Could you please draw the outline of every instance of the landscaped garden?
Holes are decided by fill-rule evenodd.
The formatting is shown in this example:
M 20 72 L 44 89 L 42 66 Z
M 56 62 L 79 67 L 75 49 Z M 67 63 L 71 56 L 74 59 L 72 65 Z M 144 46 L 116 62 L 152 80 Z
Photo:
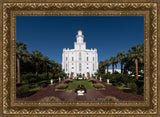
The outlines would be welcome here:
M 125 51 L 122 51 L 118 52 L 116 56 L 112 56 L 104 61 L 100 61 L 99 65 L 99 69 L 98 73 L 95 74 L 95 78 L 100 80 L 100 76 L 103 82 L 107 82 L 108 79 L 111 84 L 108 85 L 112 85 L 117 87 L 117 88 L 126 92 L 131 93 L 137 95 L 144 95 L 144 60 L 143 62 L 144 54 L 144 44 L 140 45 L 141 44 L 135 45 L 130 48 L 126 54 Z M 116 69 L 118 63 L 120 63 L 120 67 L 121 67 L 120 73 L 115 70 L 115 67 Z M 109 68 L 111 65 L 112 69 L 111 73 L 109 72 Z
M 44 92 L 43 88 L 50 88 L 50 87 L 54 89 L 53 92 L 49 92 L 54 95 L 55 95 L 54 91 L 60 91 L 65 94 L 67 95 L 67 91 L 73 91 L 71 97 L 77 93 L 79 91 L 84 91 L 87 99 L 90 100 L 89 97 L 91 96 L 95 97 L 99 95 L 104 95 L 101 97 L 111 95 L 112 90 L 113 88 L 116 92 L 123 91 L 125 95 L 129 94 L 140 95 L 144 95 L 144 73 L 142 72 L 144 69 L 143 61 L 139 61 L 143 58 L 143 55 L 141 55 L 143 46 L 135 46 L 127 53 L 122 52 L 118 53 L 117 57 L 112 57 L 109 59 L 104 60 L 106 61 L 101 61 L 99 64 L 99 70 L 97 74 L 92 75 L 91 79 L 83 79 L 85 78 L 79 79 L 69 79 L 69 75 L 65 73 L 62 72 L 62 68 L 61 64 L 56 63 L 54 60 L 49 60 L 48 56 L 43 56 L 42 53 L 37 50 L 33 51 L 30 54 L 27 50 L 26 44 L 22 42 L 17 42 L 17 48 L 16 52 L 17 56 L 17 77 L 16 82 L 17 80 L 16 89 L 16 94 L 17 98 L 32 97 L 36 92 L 38 96 L 38 92 L 43 93 L 47 93 L 43 95 L 47 95 L 48 92 Z M 114 69 L 118 63 L 121 63 L 121 73 L 116 72 Z M 112 73 L 108 73 L 108 68 L 111 64 L 112 66 Z M 105 97 L 104 99 L 108 100 L 109 99 Z M 103 94 L 99 93 L 103 91 Z M 107 67 L 107 72 L 105 71 L 106 69 Z M 124 99 L 119 99 L 122 100 L 126 100 Z M 101 89 L 99 90 L 96 89 Z M 98 92 L 96 93 L 93 92 Z
M 85 90 L 92 89 L 103 89 L 104 87 L 104 85 L 100 83 L 97 83 L 96 80 L 91 79 L 87 80 L 89 79 L 82 80 L 84 79 L 79 80 L 77 79 L 70 80 L 72 79 L 67 79 L 65 82 L 56 86 L 56 89 L 61 90 L 75 90 L 75 91 L 79 89 L 81 86 L 84 87 L 85 92 L 87 91 Z
M 67 74 L 63 73 L 61 64 L 57 63 L 53 60 L 50 60 L 48 56 L 44 56 L 41 52 L 37 50 L 31 51 L 31 53 L 27 50 L 27 46 L 25 43 L 21 42 L 16 42 L 16 59 L 17 67 L 16 72 L 17 70 L 16 89 L 16 96 L 20 98 L 23 97 L 27 97 L 34 94 L 35 93 L 45 87 L 50 86 L 51 86 L 50 80 L 52 79 L 54 84 L 55 83 L 56 83 L 64 79 L 64 78 L 68 78 Z
M 71 90 L 75 89 L 80 85 L 85 85 L 83 86 L 87 89 L 95 89 L 92 84 L 92 82 L 90 82 L 87 80 L 72 80 L 72 81 L 69 85 L 67 89 L 67 90 Z

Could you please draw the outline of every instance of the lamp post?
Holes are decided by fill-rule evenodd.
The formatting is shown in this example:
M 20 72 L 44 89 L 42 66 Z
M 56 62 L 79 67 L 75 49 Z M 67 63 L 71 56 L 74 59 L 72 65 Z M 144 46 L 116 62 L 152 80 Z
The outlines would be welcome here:
M 102 81 L 101 75 L 100 77 L 100 81 Z
M 50 80 L 51 84 L 52 86 L 53 84 L 53 79 Z

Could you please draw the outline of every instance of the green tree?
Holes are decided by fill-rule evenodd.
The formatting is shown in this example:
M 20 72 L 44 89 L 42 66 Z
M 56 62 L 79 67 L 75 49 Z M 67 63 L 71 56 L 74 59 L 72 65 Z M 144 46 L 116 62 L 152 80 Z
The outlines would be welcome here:
M 107 72 L 108 74 L 108 69 L 111 64 L 111 61 L 108 59 L 105 60 L 105 65 L 107 68 Z
M 47 75 L 47 79 L 48 77 L 48 67 L 50 60 L 49 62 L 49 57 L 48 56 L 44 56 L 42 57 L 43 65 L 43 71 L 45 71 Z
M 101 61 L 100 60 L 99 67 L 99 74 L 102 74 L 100 75 L 105 74 L 105 62 Z
M 114 65 L 115 65 L 117 61 L 116 62 L 116 57 L 112 56 L 111 56 L 110 60 L 112 65 L 112 73 L 114 73 Z
M 20 70 L 20 60 L 23 56 L 24 57 L 28 55 L 27 49 L 27 45 L 22 42 L 16 42 L 16 54 L 17 68 L 17 83 L 20 83 L 21 81 L 20 75 L 21 77 Z
M 118 62 L 120 62 L 121 66 L 121 73 L 123 73 L 123 66 L 125 58 L 125 51 L 121 51 L 117 54 Z
M 38 67 L 39 64 L 42 60 L 42 55 L 43 57 L 42 53 L 37 50 L 33 51 L 32 50 L 31 58 L 33 63 L 35 64 L 36 68 L 36 77 L 38 80 L 38 72 L 39 70 L 38 69 L 39 65 Z
M 144 48 L 143 50 L 143 45 L 137 44 L 139 45 L 133 45 L 135 46 L 131 47 L 131 51 L 130 49 L 128 55 L 133 62 L 134 60 L 135 68 L 135 76 L 137 81 L 138 79 L 138 61 L 143 62 L 143 56 L 144 52 L 143 54 Z

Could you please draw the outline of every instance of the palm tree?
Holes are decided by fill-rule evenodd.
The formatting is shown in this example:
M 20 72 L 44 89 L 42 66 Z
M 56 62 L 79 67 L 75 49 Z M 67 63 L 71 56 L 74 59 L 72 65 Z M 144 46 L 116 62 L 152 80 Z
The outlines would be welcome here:
M 105 62 L 101 61 L 100 60 L 99 67 L 99 72 L 100 74 L 104 74 L 105 72 Z
M 112 66 L 112 73 L 114 73 L 114 66 L 116 62 L 116 57 L 112 56 L 110 59 Z
M 108 68 L 111 64 L 111 61 L 108 59 L 105 60 L 105 65 L 107 68 L 107 74 L 108 72 Z
M 48 68 L 47 70 L 48 66 L 48 65 L 50 61 L 49 62 L 49 57 L 48 56 L 44 56 L 42 57 L 43 65 L 43 71 L 44 69 L 47 75 L 47 79 L 48 77 Z
M 121 73 L 123 73 L 123 67 L 125 56 L 125 51 L 121 51 L 117 54 L 118 62 L 120 62 L 121 66 Z
M 42 53 L 37 50 L 33 51 L 32 50 L 31 58 L 33 62 L 34 64 L 35 62 L 36 70 L 36 78 L 38 78 L 38 66 L 39 64 L 42 60 L 42 55 L 43 57 Z
M 55 64 L 55 61 L 53 60 L 49 60 L 49 65 L 48 63 L 49 69 L 49 70 L 51 73 Z
M 119 61 L 119 59 L 116 55 L 115 58 L 115 62 L 114 63 L 116 69 L 117 67 L 117 65 Z
M 135 46 L 131 47 L 131 50 L 129 50 L 128 56 L 134 61 L 135 65 L 135 70 L 136 76 L 135 74 L 137 82 L 138 80 L 138 61 L 143 62 L 143 53 L 144 49 L 143 48 L 143 43 L 142 45 L 138 44 L 139 45 L 133 45 Z
M 27 49 L 27 45 L 22 42 L 16 42 L 16 54 L 17 68 L 17 83 L 18 83 L 22 82 L 19 80 L 21 79 L 20 76 L 20 59 L 24 56 L 28 55 Z

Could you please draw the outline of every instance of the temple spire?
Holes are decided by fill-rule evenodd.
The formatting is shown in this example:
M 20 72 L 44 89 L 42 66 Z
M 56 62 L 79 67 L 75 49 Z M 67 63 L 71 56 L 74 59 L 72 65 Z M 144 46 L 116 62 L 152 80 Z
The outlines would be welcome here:
M 79 28 L 78 33 L 76 37 L 77 39 L 77 43 L 83 43 L 84 35 L 82 34 L 82 30 L 80 29 Z

